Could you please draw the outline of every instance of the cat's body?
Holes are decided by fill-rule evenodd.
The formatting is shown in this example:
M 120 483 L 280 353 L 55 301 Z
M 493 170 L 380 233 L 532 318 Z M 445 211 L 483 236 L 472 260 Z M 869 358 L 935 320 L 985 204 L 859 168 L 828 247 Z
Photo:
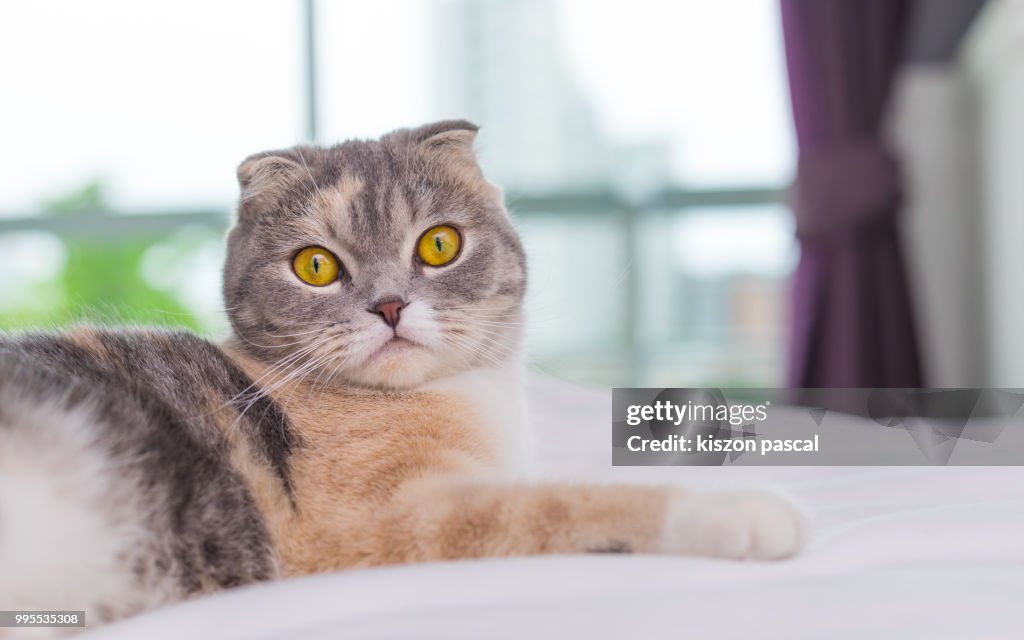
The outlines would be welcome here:
M 35 334 L 0 339 L 0 465 L 0 602 L 23 609 L 86 608 L 95 622 L 190 596 L 280 576 L 467 554 L 454 539 L 435 550 L 419 550 L 390 502 L 415 477 L 479 471 L 496 480 L 519 477 L 524 458 L 518 407 L 517 363 L 480 370 L 468 384 L 461 375 L 404 391 L 318 387 L 302 380 L 284 384 L 270 396 L 259 396 L 254 380 L 267 377 L 267 367 L 233 345 L 219 347 L 185 332 L 79 327 L 59 335 Z
M 79 328 L 63 334 L 0 338 L 0 568 L 0 608 L 87 609 L 94 620 L 111 619 L 196 594 L 265 579 L 360 566 L 481 556 L 595 552 L 681 553 L 774 559 L 795 553 L 804 539 L 801 516 L 779 498 L 759 493 L 699 496 L 671 487 L 526 484 L 521 474 L 527 455 L 519 350 L 526 263 L 497 190 L 483 179 L 472 156 L 473 126 L 463 122 L 448 122 L 328 149 L 301 148 L 251 157 L 238 171 L 242 192 L 238 222 L 229 237 L 224 293 L 236 336 L 221 348 L 184 333 Z
M 249 481 L 232 462 L 236 449 L 284 487 L 295 436 L 276 403 L 263 398 L 242 417 L 236 396 L 244 395 L 251 381 L 213 345 L 189 334 L 130 331 L 100 331 L 82 328 L 58 336 L 38 334 L 0 340 L 0 600 L 7 609 L 46 610 L 84 610 L 93 624 L 198 593 L 268 579 L 280 573 L 271 537 Z

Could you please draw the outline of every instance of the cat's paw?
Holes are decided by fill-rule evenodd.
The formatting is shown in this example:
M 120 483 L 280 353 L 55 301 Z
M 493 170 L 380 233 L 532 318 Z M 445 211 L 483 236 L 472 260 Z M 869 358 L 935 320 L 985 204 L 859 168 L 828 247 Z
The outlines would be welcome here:
M 661 542 L 662 552 L 736 559 L 775 560 L 793 556 L 803 547 L 806 537 L 806 522 L 803 516 L 791 503 L 774 494 L 754 491 L 682 495 L 675 498 L 669 508 Z

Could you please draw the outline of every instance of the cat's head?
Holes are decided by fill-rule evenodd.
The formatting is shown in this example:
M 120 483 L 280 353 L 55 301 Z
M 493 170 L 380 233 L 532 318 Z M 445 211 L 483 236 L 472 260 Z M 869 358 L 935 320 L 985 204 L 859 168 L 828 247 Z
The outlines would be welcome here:
M 504 207 L 501 191 L 484 179 L 472 149 L 477 127 L 465 121 L 445 121 L 410 130 L 399 130 L 372 141 L 350 141 L 328 148 L 306 146 L 252 155 L 237 170 L 241 193 L 236 224 L 229 233 L 224 292 L 228 314 L 241 345 L 252 355 L 269 364 L 280 364 L 280 377 L 301 371 L 306 379 L 321 384 L 353 384 L 385 388 L 407 388 L 438 377 L 482 366 L 493 366 L 515 356 L 519 346 L 526 276 L 524 252 Z

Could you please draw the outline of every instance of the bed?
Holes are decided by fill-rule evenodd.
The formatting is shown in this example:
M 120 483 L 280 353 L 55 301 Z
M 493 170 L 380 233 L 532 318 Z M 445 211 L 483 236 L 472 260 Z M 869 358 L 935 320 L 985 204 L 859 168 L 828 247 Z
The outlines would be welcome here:
M 81 636 L 87 640 L 213 638 L 223 639 L 432 638 L 730 638 L 938 638 L 1004 639 L 1024 637 L 1024 467 L 610 467 L 610 393 L 537 378 L 530 385 L 533 421 L 539 431 L 536 476 L 591 481 L 684 483 L 704 488 L 771 487 L 789 494 L 807 510 L 813 533 L 805 553 L 790 561 L 762 564 L 673 557 L 604 555 L 464 561 L 343 572 L 245 588 L 152 612 Z

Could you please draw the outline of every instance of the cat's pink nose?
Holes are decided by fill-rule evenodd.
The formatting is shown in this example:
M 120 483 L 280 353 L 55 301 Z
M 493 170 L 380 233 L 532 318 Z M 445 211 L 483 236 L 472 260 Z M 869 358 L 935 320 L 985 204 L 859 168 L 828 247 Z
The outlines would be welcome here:
M 399 299 L 392 298 L 385 301 L 379 302 L 369 311 L 380 316 L 389 327 L 395 328 L 400 320 L 400 311 L 406 306 L 405 302 Z

